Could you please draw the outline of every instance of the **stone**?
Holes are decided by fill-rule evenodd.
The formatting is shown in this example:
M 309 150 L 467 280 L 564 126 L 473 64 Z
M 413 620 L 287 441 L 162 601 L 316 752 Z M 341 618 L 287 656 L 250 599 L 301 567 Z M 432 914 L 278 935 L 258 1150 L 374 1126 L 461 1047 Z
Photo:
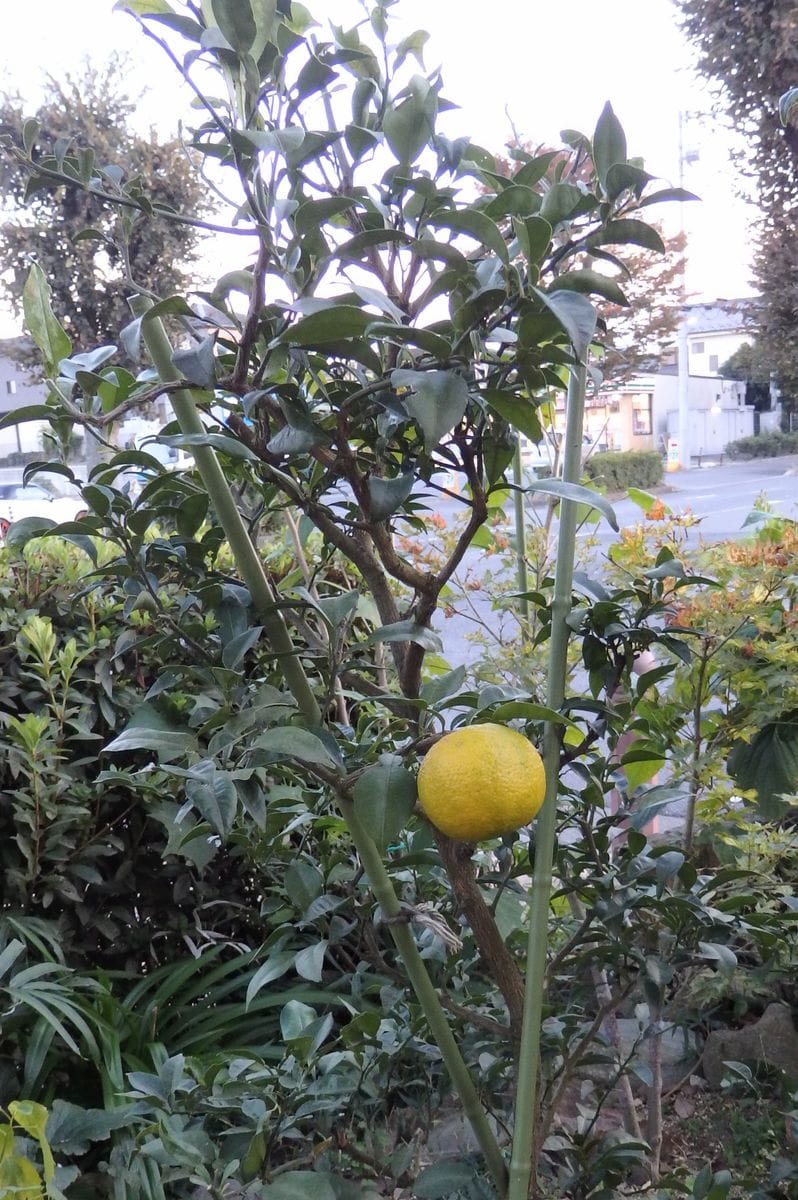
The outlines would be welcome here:
M 738 1030 L 724 1029 L 712 1031 L 708 1036 L 704 1050 L 703 1067 L 705 1077 L 712 1087 L 719 1087 L 726 1071 L 724 1064 L 728 1061 L 750 1063 L 764 1062 L 787 1073 L 793 1079 L 798 1080 L 798 1036 L 790 1009 L 785 1004 L 771 1003 L 759 1020 Z

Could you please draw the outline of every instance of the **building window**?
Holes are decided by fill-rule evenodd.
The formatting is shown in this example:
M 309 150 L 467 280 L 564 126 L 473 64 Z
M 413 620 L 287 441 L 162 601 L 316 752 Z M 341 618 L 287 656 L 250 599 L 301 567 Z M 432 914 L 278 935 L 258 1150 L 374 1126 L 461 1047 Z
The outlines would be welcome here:
M 652 397 L 650 393 L 632 396 L 632 429 L 633 435 L 640 436 L 652 435 Z
M 718 369 L 719 360 L 718 355 L 709 355 L 709 370 L 712 372 L 717 371 Z
M 691 348 L 691 352 L 695 354 L 704 354 L 704 341 L 697 341 L 692 344 Z

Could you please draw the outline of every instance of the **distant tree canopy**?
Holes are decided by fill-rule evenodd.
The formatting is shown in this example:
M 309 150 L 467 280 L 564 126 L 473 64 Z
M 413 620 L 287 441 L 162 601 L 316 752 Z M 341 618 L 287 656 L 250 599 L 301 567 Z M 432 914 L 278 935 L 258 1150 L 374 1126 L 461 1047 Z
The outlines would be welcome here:
M 770 408 L 770 367 L 759 343 L 745 342 L 718 368 L 718 374 L 723 378 L 742 381 L 746 383 L 746 403 L 761 411 Z
M 798 17 L 795 4 L 777 0 L 679 0 L 685 31 L 699 52 L 698 69 L 721 85 L 733 126 L 746 135 L 749 144 L 748 169 L 755 182 L 762 212 L 755 263 L 756 279 L 762 295 L 758 343 L 772 370 L 776 372 L 786 406 L 798 407 L 798 246 L 796 242 L 795 206 L 798 202 L 798 130 L 781 128 L 778 110 L 779 97 L 798 82 Z
M 0 154 L 0 180 L 6 211 L 0 225 L 0 287 L 16 312 L 21 310 L 22 291 L 32 262 L 37 261 L 47 276 L 53 292 L 53 306 L 77 349 L 113 340 L 130 315 L 125 299 L 131 290 L 127 278 L 161 297 L 184 289 L 184 270 L 194 259 L 198 242 L 198 229 L 154 216 L 124 215 L 77 187 L 29 193 L 26 174 L 10 155 Z M 95 152 L 92 169 L 108 191 L 141 175 L 152 199 L 197 217 L 207 211 L 207 191 L 178 139 L 160 141 L 152 131 L 144 137 L 131 126 L 137 102 L 123 89 L 124 61 L 117 57 L 101 68 L 89 67 L 79 80 L 48 78 L 45 97 L 35 117 L 40 127 L 36 134 L 37 158 L 92 146 Z M 18 143 L 31 110 L 21 96 L 0 95 L 0 135 L 11 135 Z M 76 235 L 87 228 L 93 232 L 76 240 Z

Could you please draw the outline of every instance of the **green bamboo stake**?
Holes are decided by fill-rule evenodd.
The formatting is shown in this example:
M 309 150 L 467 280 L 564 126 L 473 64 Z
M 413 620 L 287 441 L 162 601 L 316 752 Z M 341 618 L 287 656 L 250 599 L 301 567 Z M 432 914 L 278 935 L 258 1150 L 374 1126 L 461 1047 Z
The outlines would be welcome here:
M 338 803 L 373 892 L 387 921 L 410 980 L 490 1171 L 501 1197 L 506 1193 L 507 1167 L 464 1061 L 377 846 L 358 818 L 350 799 L 339 795 Z M 236 564 L 250 592 L 273 650 L 278 654 L 286 682 L 307 722 L 317 726 L 321 723 L 321 713 L 256 550 L 250 539 L 213 447 L 200 445 L 191 447 L 196 465 L 232 550 Z M 142 337 L 162 382 L 177 382 L 181 377 L 172 360 L 172 349 L 160 318 L 154 317 L 142 322 Z M 182 433 L 192 435 L 206 432 L 191 392 L 187 389 L 171 393 L 172 406 Z M 143 316 L 153 304 L 146 297 L 136 297 L 130 302 L 135 315 Z
M 556 828 L 560 743 L 557 727 L 549 721 L 545 728 L 542 754 L 546 775 L 546 795 L 536 826 L 535 859 L 531 889 L 525 996 L 517 1083 L 513 1141 L 508 1200 L 527 1200 L 533 1168 L 533 1145 L 536 1115 L 548 924 Z M 574 501 L 561 499 L 548 674 L 547 705 L 558 712 L 564 702 L 569 632 L 567 624 L 571 603 L 578 505 Z M 566 482 L 578 483 L 581 476 L 581 454 L 586 372 L 581 363 L 572 374 L 568 389 L 565 443 L 562 478 Z
M 522 638 L 528 637 L 529 601 L 526 594 L 528 590 L 528 578 L 526 558 L 526 538 L 522 466 L 521 451 L 521 437 L 517 436 L 513 462 L 514 504 L 515 544 L 517 584 L 519 595 L 518 605 L 522 623 Z
M 408 917 L 401 907 L 379 851 L 357 816 L 351 801 L 341 798 L 339 804 L 373 893 L 386 919 L 406 970 L 472 1129 L 484 1156 L 500 1197 L 505 1196 L 507 1185 L 507 1170 L 504 1158 L 493 1133 L 473 1082 L 456 1042 L 408 922 Z
M 192 448 L 196 465 L 230 545 L 237 566 L 250 593 L 269 642 L 278 659 L 287 684 L 305 717 L 312 726 L 321 725 L 321 712 L 304 669 L 300 661 L 257 551 L 249 535 L 214 450 L 209 446 L 198 445 Z M 182 377 L 172 361 L 172 349 L 160 317 L 142 321 L 142 337 L 162 382 L 176 382 Z M 203 435 L 206 431 L 190 391 L 182 390 L 172 394 L 171 403 L 182 433 L 188 435 Z M 144 316 L 153 305 L 149 298 L 138 296 L 131 301 L 131 308 L 136 316 Z

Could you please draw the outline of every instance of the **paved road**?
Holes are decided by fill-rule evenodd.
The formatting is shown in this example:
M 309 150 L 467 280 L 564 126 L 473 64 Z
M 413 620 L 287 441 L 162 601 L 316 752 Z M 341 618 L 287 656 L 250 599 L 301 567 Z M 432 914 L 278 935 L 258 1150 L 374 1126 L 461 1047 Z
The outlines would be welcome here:
M 700 538 L 715 541 L 745 536 L 744 522 L 760 495 L 765 494 L 779 515 L 798 517 L 798 455 L 697 468 L 668 475 L 660 489 L 654 489 L 675 513 L 689 509 L 701 521 L 690 533 L 693 543 Z M 491 598 L 500 588 L 509 592 L 516 590 L 512 572 L 501 582 L 492 574 L 499 568 L 495 556 L 485 557 L 482 551 L 471 550 L 457 575 L 461 579 L 479 579 L 484 569 L 491 572 L 490 590 L 470 592 L 468 603 L 473 615 L 494 628 L 498 619 L 491 606 Z M 473 661 L 476 652 L 468 636 L 477 628 L 475 621 L 461 613 L 466 606 L 458 604 L 458 614 L 447 618 L 440 613 L 436 616 L 435 627 L 443 638 L 445 656 L 452 666 Z M 637 525 L 642 518 L 640 507 L 623 498 L 613 504 L 620 527 Z M 597 538 L 599 555 L 618 537 L 603 520 L 600 526 L 592 526 L 582 531 L 580 536 Z M 440 510 L 447 519 L 456 511 L 457 506 L 448 504 Z

